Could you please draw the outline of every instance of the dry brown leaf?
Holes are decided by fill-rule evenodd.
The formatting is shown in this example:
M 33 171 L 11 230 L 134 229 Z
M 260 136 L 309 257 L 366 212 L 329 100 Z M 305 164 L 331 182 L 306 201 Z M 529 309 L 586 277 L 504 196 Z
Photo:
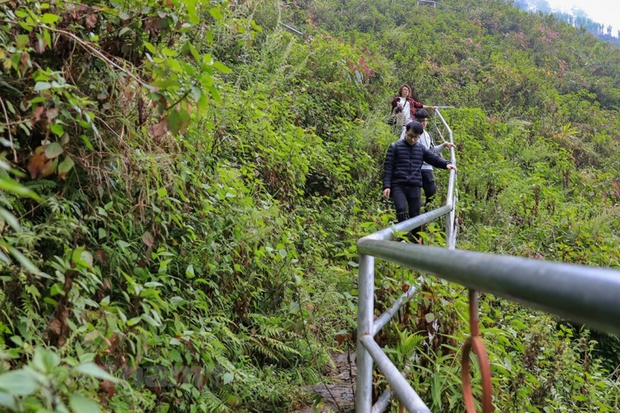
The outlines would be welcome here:
M 106 380 L 104 380 L 99 383 L 100 388 L 106 393 L 108 398 L 111 398 L 115 393 L 115 384 L 110 381 Z
M 45 109 L 45 107 L 44 105 L 41 105 L 37 106 L 35 110 L 34 110 L 32 122 L 33 124 L 39 121 Z
M 34 153 L 30 159 L 27 168 L 30 174 L 31 179 L 35 179 L 39 178 L 42 172 L 45 168 L 48 161 L 47 157 L 45 155 L 45 150 L 43 146 L 40 146 L 36 148 Z
M 20 59 L 20 63 L 19 68 L 22 72 L 26 70 L 29 66 L 30 61 L 29 54 L 26 52 L 22 52 Z
M 97 23 L 98 20 L 96 16 L 97 15 L 91 14 L 86 17 L 85 22 L 86 26 L 90 28 L 94 27 Z
M 60 335 L 61 331 L 61 324 L 59 320 L 57 319 L 53 319 L 49 324 L 49 328 L 54 334 L 59 335 Z
M 149 127 L 149 133 L 155 137 L 160 137 L 164 135 L 168 130 L 168 123 L 166 118 L 163 118 L 160 122 Z
M 58 159 L 56 158 L 56 159 L 47 161 L 43 169 L 39 178 L 43 178 L 48 176 L 56 172 L 58 164 Z
M 50 122 L 50 123 L 58 116 L 59 112 L 60 111 L 56 108 L 52 108 L 52 109 L 47 110 L 46 115 L 48 122 Z
M 104 263 L 106 260 L 106 255 L 104 250 L 100 249 L 96 250 L 94 255 L 97 260 L 102 263 Z

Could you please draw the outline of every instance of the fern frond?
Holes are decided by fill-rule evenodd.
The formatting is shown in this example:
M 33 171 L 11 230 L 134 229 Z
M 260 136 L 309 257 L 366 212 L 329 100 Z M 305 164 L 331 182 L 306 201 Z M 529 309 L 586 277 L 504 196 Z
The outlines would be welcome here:
M 301 354 L 295 349 L 281 341 L 273 338 L 261 335 L 256 335 L 248 337 L 248 338 L 253 345 L 245 347 L 251 352 L 257 352 L 269 358 L 274 361 L 279 362 L 284 361 L 288 363 L 292 358 L 301 356 Z
M 216 395 L 210 391 L 206 387 L 201 393 L 200 397 L 200 401 L 206 409 L 206 411 L 211 412 L 226 412 L 230 411 L 227 406 L 225 402 Z
M 279 361 L 285 357 L 279 357 L 279 355 L 273 352 L 269 347 L 265 346 L 263 342 L 256 337 L 250 337 L 248 338 L 253 345 L 248 346 L 249 353 L 258 353 L 274 361 Z
M 292 332 L 282 327 L 282 319 L 275 317 L 268 317 L 261 314 L 249 314 L 249 318 L 254 321 L 254 325 L 250 327 L 252 333 L 248 335 L 247 339 L 244 343 L 244 347 L 246 352 L 251 355 L 259 354 L 275 362 L 282 363 L 289 363 L 296 358 L 301 357 L 301 353 L 295 348 L 286 342 L 295 343 L 298 337 Z
M 283 320 L 277 317 L 267 317 L 263 315 L 254 313 L 249 315 L 250 319 L 252 319 L 255 323 L 254 325 L 260 333 L 262 335 L 270 337 L 284 339 L 282 338 L 290 339 L 294 339 L 296 334 L 282 327 Z
M 31 292 L 28 291 L 28 288 L 24 288 L 20 293 L 21 303 L 21 307 L 27 318 L 34 320 L 38 320 L 40 317 L 38 310 L 38 304 L 33 296 Z
M 260 328 L 261 333 L 265 336 L 270 338 L 281 337 L 289 338 L 289 336 L 290 332 L 286 330 L 279 326 L 267 325 L 262 325 Z
M 214 351 L 211 355 L 224 370 L 230 371 L 234 371 L 235 367 L 230 360 L 221 353 L 216 351 Z
M 25 187 L 35 192 L 39 193 L 45 190 L 54 189 L 56 188 L 57 184 L 55 181 L 44 179 L 37 180 L 27 181 L 20 183 Z
M 281 341 L 270 337 L 262 337 L 265 342 L 273 348 L 277 350 L 281 353 L 286 355 L 285 357 L 288 359 L 293 356 L 302 356 L 297 350 Z
M 218 335 L 221 341 L 229 345 L 226 347 L 232 348 L 233 351 L 239 350 L 242 346 L 242 340 L 232 331 L 226 326 L 221 323 L 217 328 L 216 332 L 219 333 Z

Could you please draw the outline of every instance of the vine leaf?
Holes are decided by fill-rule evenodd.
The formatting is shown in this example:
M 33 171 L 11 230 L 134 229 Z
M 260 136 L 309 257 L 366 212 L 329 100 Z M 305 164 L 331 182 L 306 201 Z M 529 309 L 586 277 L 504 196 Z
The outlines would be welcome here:
M 66 179 L 66 176 L 69 171 L 73 168 L 74 164 L 73 160 L 67 156 L 58 166 L 58 174 L 60 179 Z
M 189 125 L 190 121 L 190 116 L 188 112 L 184 110 L 171 110 L 167 118 L 168 122 L 168 129 L 174 134 L 181 133 L 185 133 Z
M 62 146 L 57 142 L 52 142 L 45 147 L 45 155 L 48 159 L 52 159 L 56 158 L 61 154 L 64 152 Z
M 107 380 L 113 383 L 117 383 L 121 381 L 117 378 L 111 375 L 93 362 L 86 362 L 74 368 L 74 371 L 99 379 L 103 380 Z
M 99 413 L 100 411 L 99 405 L 93 400 L 78 393 L 75 393 L 70 397 L 69 404 L 73 412 L 80 413 Z
M 148 231 L 146 231 L 142 236 L 142 240 L 144 244 L 148 247 L 152 247 L 154 242 L 154 236 Z

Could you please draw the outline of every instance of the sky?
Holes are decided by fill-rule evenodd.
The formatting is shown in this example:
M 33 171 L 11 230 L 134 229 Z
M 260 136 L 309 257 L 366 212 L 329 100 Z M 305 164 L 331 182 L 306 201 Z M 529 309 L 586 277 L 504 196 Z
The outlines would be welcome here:
M 620 0 L 547 0 L 547 2 L 552 9 L 556 9 L 565 12 L 570 12 L 572 8 L 583 10 L 588 17 L 594 22 L 604 24 L 606 28 L 609 25 L 613 26 L 612 35 L 617 36 L 617 31 L 620 30 Z

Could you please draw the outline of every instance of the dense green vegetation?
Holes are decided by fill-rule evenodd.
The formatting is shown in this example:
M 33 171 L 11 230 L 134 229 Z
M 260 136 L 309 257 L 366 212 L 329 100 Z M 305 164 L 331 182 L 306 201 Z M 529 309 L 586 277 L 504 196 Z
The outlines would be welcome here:
M 356 303 L 356 239 L 389 224 L 394 215 L 380 196 L 381 163 L 386 147 L 394 138 L 384 121 L 391 95 L 403 81 L 412 85 L 420 102 L 456 106 L 444 112 L 456 136 L 459 167 L 459 208 L 462 221 L 459 248 L 602 266 L 618 267 L 620 83 L 620 49 L 546 16 L 530 15 L 501 1 L 443 0 L 437 9 L 417 5 L 415 1 L 352 0 L 210 2 L 199 0 L 67 2 L 16 0 L 0 5 L 0 130 L 3 150 L 0 160 L 0 372 L 0 404 L 10 411 L 225 411 L 288 412 L 313 401 L 299 389 L 322 381 L 332 350 L 344 351 L 354 346 Z M 482 333 L 490 350 L 497 410 L 538 412 L 617 411 L 620 403 L 615 339 L 488 296 L 482 300 Z M 462 411 L 457 348 L 466 336 L 466 295 L 462 288 L 429 277 L 406 316 L 380 339 L 403 368 L 413 352 L 421 361 L 409 378 L 433 411 Z M 399 294 L 401 282 L 418 276 L 383 263 L 379 272 L 378 301 Z M 430 320 L 438 319 L 441 330 L 429 347 L 423 343 Z M 429 227 L 426 242 L 442 244 L 439 226 Z

